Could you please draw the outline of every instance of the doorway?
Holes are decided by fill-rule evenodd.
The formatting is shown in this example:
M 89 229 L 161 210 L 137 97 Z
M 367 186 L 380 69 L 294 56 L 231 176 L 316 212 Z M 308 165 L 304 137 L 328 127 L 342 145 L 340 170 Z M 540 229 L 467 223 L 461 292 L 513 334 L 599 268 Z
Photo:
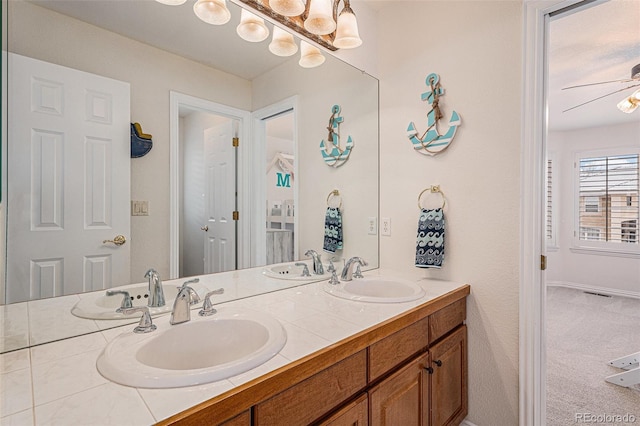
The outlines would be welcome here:
M 249 112 L 237 109 L 175 92 L 171 92 L 170 106 L 171 152 L 170 272 L 171 278 L 199 275 L 238 269 L 248 266 L 248 243 L 243 239 L 248 238 L 251 213 L 249 206 L 250 194 L 246 186 L 249 177 L 242 177 L 251 170 L 243 163 L 246 159 L 244 153 L 249 143 Z
M 546 71 L 548 47 L 548 31 L 551 15 L 566 12 L 571 8 L 602 4 L 603 2 L 567 0 L 550 6 L 549 2 L 539 1 L 525 2 L 525 67 L 523 101 L 523 135 L 521 149 L 521 215 L 520 338 L 520 424 L 535 425 L 546 424 L 546 391 L 544 379 L 546 375 L 546 337 L 544 327 L 546 320 L 546 274 L 540 256 L 548 256 L 545 227 L 546 219 L 545 199 L 546 195 L 547 139 L 547 100 L 545 95 L 548 83 Z M 559 230 L 564 226 L 575 226 L 571 224 L 559 224 Z
M 298 218 L 296 212 L 299 185 L 297 178 L 298 171 L 297 126 L 297 95 L 277 103 L 260 109 L 252 113 L 252 127 L 255 143 L 252 155 L 252 168 L 255 172 L 252 185 L 256 190 L 254 198 L 252 224 L 252 245 L 251 256 L 253 266 L 291 261 L 299 258 Z

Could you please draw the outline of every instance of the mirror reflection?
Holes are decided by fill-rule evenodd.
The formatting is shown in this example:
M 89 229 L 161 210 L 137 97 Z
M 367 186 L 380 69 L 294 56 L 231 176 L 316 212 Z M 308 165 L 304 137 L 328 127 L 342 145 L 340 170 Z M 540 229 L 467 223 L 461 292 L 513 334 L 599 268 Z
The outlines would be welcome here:
M 327 60 L 319 68 L 301 69 L 297 57 L 281 58 L 270 54 L 265 43 L 248 43 L 234 35 L 240 8 L 229 3 L 233 20 L 221 28 L 198 21 L 188 4 L 182 9 L 168 8 L 154 1 L 9 1 L 8 8 L 8 105 L 7 129 L 2 129 L 7 151 L 3 219 L 7 221 L 7 256 L 2 325 L 11 324 L 12 312 L 27 312 L 27 302 L 68 315 L 82 292 L 95 292 L 104 297 L 104 289 L 145 281 L 146 270 L 154 267 L 164 280 L 230 271 L 255 267 L 255 282 L 242 290 L 228 292 L 227 300 L 300 284 L 294 280 L 255 286 L 264 276 L 264 264 L 309 260 L 308 249 L 321 253 L 323 263 L 332 259 L 339 268 L 349 256 L 364 257 L 372 269 L 378 265 L 377 235 L 368 233 L 368 219 L 378 215 L 378 81 L 325 53 Z M 334 104 L 342 106 L 342 133 L 353 137 L 354 149 L 349 161 L 338 169 L 326 166 L 319 151 Z M 344 248 L 334 253 L 322 252 L 328 194 L 337 189 L 341 193 Z M 137 122 L 154 143 L 152 149 L 142 157 L 130 158 L 130 123 Z M 41 333 L 36 342 L 15 344 L 10 349 L 51 340 L 94 331 L 81 326 L 65 333 Z M 116 149 L 110 140 L 128 141 Z M 62 115 L 82 120 L 55 121 Z M 98 328 L 120 325 L 122 321 L 113 321 Z M 119 234 L 125 238 L 124 244 L 117 244 Z M 90 89 L 79 84 L 90 80 Z

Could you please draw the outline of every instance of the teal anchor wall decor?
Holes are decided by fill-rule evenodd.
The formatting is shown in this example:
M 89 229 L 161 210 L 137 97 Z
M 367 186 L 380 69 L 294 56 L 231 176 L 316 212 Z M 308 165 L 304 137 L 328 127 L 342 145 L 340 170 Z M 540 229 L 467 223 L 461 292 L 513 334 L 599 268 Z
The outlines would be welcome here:
M 421 95 L 422 101 L 427 100 L 431 106 L 431 110 L 428 113 L 428 127 L 426 132 L 420 138 L 413 122 L 410 123 L 407 129 L 407 135 L 412 143 L 415 150 L 423 154 L 433 156 L 444 151 L 451 143 L 456 133 L 457 128 L 461 125 L 461 118 L 457 112 L 453 110 L 449 123 L 449 128 L 445 134 L 441 134 L 438 129 L 438 122 L 443 116 L 439 104 L 439 98 L 444 95 L 444 89 L 441 88 L 439 81 L 439 75 L 432 73 L 426 77 L 426 84 L 431 89 Z
M 339 115 L 341 110 L 340 105 L 334 105 L 332 108 L 332 114 L 329 120 L 327 144 L 323 139 L 320 144 L 320 150 L 325 163 L 330 166 L 336 168 L 344 164 L 348 158 L 353 147 L 353 142 L 351 136 L 348 136 L 344 150 L 340 146 L 339 126 L 345 119 Z

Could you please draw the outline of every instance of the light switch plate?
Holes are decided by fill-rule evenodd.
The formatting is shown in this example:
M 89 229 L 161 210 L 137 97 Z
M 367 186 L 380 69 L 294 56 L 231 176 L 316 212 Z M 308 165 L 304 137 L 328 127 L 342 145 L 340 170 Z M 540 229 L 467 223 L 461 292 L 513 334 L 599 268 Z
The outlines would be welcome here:
M 131 203 L 131 215 L 134 216 L 148 216 L 149 214 L 148 201 L 136 201 L 132 200 Z

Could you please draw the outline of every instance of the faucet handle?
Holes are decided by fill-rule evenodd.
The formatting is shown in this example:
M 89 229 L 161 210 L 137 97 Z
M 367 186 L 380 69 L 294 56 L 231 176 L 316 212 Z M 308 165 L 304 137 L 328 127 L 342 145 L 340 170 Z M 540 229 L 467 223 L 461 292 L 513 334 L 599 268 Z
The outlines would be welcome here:
M 295 263 L 295 266 L 301 266 L 303 267 L 303 271 L 301 276 L 305 277 L 309 277 L 311 276 L 309 272 L 309 270 L 307 264 L 303 262 L 299 262 Z
M 213 295 L 224 294 L 224 288 L 220 288 L 209 292 L 205 295 L 202 309 L 197 313 L 201 316 L 209 316 L 214 314 L 218 311 L 212 307 L 214 306 L 209 298 Z
M 328 283 L 332 285 L 336 285 L 340 284 L 340 282 L 337 276 L 337 272 L 335 268 L 331 271 L 331 277 Z
M 361 271 L 361 265 L 357 263 L 355 272 L 353 274 L 353 278 L 362 278 L 364 277 Z
M 138 312 L 142 312 L 142 316 L 140 320 L 139 325 L 134 328 L 134 333 L 147 333 L 156 330 L 157 326 L 152 323 L 152 319 L 149 310 L 147 306 L 143 306 L 139 307 L 131 308 L 121 310 L 125 314 L 130 314 Z
M 192 305 L 196 304 L 200 302 L 200 298 L 196 291 L 191 287 L 190 288 L 189 284 L 197 283 L 199 282 L 199 278 L 195 278 L 184 282 L 182 285 L 177 287 L 177 288 L 179 292 L 183 290 L 188 290 L 190 295 L 190 300 L 189 304 Z
M 122 290 L 107 290 L 106 292 L 106 296 L 122 295 L 123 297 L 123 301 L 122 299 L 121 305 L 117 310 L 116 308 L 116 312 L 121 313 L 123 313 L 123 310 L 132 308 L 133 306 L 131 300 L 131 298 L 129 292 Z

